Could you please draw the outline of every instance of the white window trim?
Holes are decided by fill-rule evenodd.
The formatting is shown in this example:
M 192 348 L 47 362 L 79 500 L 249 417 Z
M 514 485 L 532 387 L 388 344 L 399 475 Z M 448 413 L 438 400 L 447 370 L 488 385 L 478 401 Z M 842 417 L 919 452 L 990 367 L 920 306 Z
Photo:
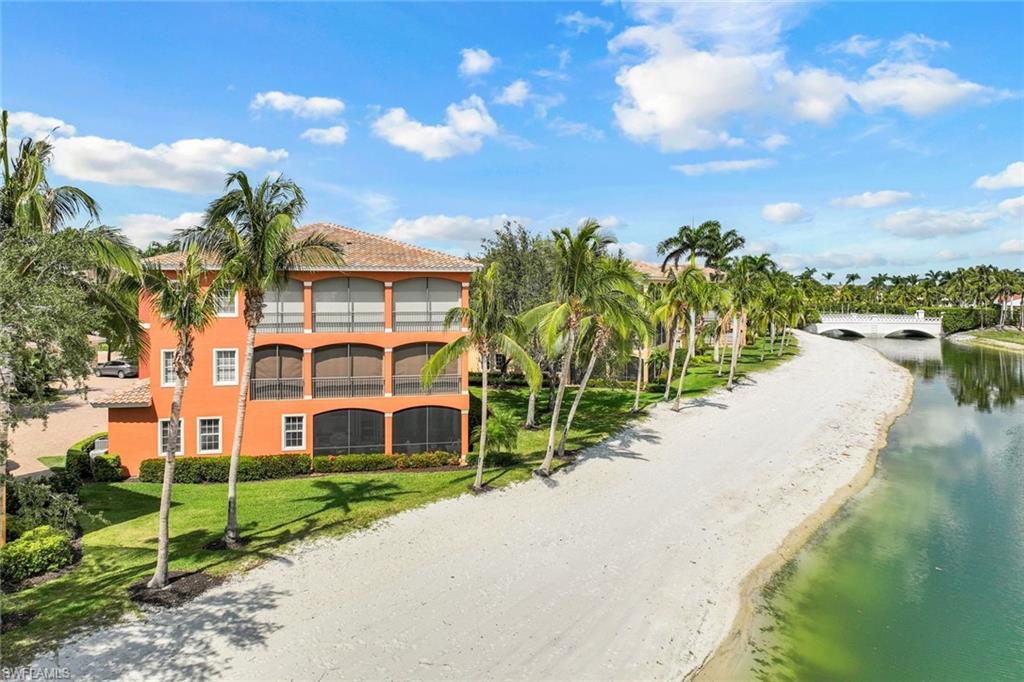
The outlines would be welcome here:
M 237 386 L 239 383 L 239 350 L 236 348 L 214 348 L 212 352 L 213 362 L 213 375 L 212 377 L 214 386 Z M 217 352 L 234 351 L 235 363 L 235 377 L 234 381 L 226 382 L 217 380 L 217 373 L 218 369 L 217 358 Z
M 223 419 L 219 416 L 201 416 L 196 418 L 197 453 L 201 455 L 208 454 L 221 454 L 223 451 Z M 207 450 L 201 449 L 202 439 L 202 434 L 200 426 L 202 420 L 216 420 L 218 424 L 218 443 L 220 447 L 214 450 Z
M 306 438 L 307 418 L 305 414 L 296 414 L 283 414 L 281 418 L 281 441 L 282 451 L 304 451 L 306 448 Z M 286 441 L 286 433 L 285 426 L 287 417 L 301 417 L 303 421 L 302 436 L 302 442 L 301 446 L 295 446 L 287 447 L 285 443 Z
M 160 349 L 160 387 L 174 387 L 174 382 L 173 381 L 169 383 L 165 382 L 167 357 L 169 352 L 173 363 L 173 357 L 174 349 Z
M 164 422 L 170 422 L 170 418 L 160 418 L 157 423 L 157 431 L 156 435 L 157 439 L 157 452 L 159 457 L 163 457 L 166 455 L 163 451 L 161 434 L 162 430 L 162 426 Z M 184 452 L 185 436 L 185 420 L 180 418 L 179 449 L 175 456 L 183 456 Z
M 238 301 L 238 292 L 231 292 L 231 296 L 233 305 L 233 310 L 229 313 L 223 313 L 218 310 L 216 316 L 225 318 L 238 317 L 239 312 Z

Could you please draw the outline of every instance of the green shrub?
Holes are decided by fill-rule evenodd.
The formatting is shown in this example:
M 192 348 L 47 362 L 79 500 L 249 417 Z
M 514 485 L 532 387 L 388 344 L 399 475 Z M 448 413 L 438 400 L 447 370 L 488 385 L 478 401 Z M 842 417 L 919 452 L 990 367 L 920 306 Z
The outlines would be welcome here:
M 40 478 L 39 481 L 47 486 L 55 493 L 66 493 L 77 497 L 82 485 L 82 480 L 76 475 L 63 469 L 56 471 L 49 476 Z
M 514 466 L 523 463 L 523 459 L 519 454 L 511 452 L 504 451 L 498 452 L 488 453 L 485 462 L 485 466 L 490 467 L 505 467 Z M 471 452 L 468 457 L 468 462 L 470 466 L 475 466 L 477 462 L 478 456 L 476 452 Z
M 396 469 L 413 469 L 449 466 L 457 465 L 459 461 L 459 456 L 451 453 L 437 451 L 439 452 L 432 452 L 416 453 L 408 455 L 394 455 L 390 457 L 396 460 Z
M 281 454 L 262 456 L 243 456 L 239 458 L 238 480 L 243 481 L 267 480 L 305 475 L 310 473 L 310 456 L 305 454 Z M 230 456 L 207 457 L 176 457 L 174 479 L 174 483 L 218 483 L 227 482 L 230 464 Z M 163 482 L 164 458 L 144 459 L 140 465 L 139 480 L 145 482 Z
M 44 479 L 9 479 L 7 495 L 8 536 L 13 539 L 36 527 L 45 526 L 55 527 L 73 536 L 79 533 L 79 518 L 85 512 L 76 493 L 57 491 Z
M 125 480 L 129 475 L 126 468 L 122 466 L 119 455 L 113 454 L 104 454 L 92 457 L 91 467 L 93 480 L 99 482 L 113 482 Z
M 70 538 L 67 533 L 53 527 L 44 525 L 27 531 L 20 537 L 4 546 L 0 551 L 0 578 L 7 584 L 19 582 L 30 577 L 59 569 L 72 563 L 73 557 Z
M 459 455 L 446 452 L 425 452 L 406 455 L 364 454 L 318 455 L 313 458 L 313 471 L 320 473 L 338 473 L 368 471 L 416 469 L 458 465 Z
M 488 455 L 501 451 L 511 451 L 515 450 L 522 427 L 518 418 L 513 414 L 506 412 L 493 412 L 488 418 L 487 440 L 486 444 Z M 479 443 L 480 429 L 476 428 L 473 435 L 474 443 Z
M 88 436 L 88 437 L 72 445 L 66 452 L 65 469 L 70 473 L 77 476 L 80 480 L 90 480 L 92 476 L 92 464 L 90 458 L 90 454 L 94 447 L 95 441 L 108 435 L 105 431 Z

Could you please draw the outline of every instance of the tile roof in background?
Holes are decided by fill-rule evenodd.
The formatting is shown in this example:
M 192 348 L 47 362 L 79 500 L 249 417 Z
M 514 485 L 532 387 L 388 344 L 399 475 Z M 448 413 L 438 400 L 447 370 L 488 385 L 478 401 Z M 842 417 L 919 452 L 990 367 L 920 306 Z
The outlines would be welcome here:
M 130 387 L 101 396 L 89 403 L 94 407 L 123 408 L 149 407 L 152 403 L 150 389 L 148 380 L 138 380 Z

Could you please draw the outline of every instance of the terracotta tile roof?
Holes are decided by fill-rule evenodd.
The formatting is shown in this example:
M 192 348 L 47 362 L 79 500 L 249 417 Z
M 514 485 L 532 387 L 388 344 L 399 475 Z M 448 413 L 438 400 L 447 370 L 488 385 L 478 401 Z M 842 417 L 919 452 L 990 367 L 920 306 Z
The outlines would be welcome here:
M 326 269 L 344 271 L 421 271 L 470 272 L 480 268 L 479 263 L 442 252 L 401 242 L 390 238 L 360 230 L 329 223 L 315 223 L 298 228 L 297 237 L 320 233 L 344 247 L 344 266 Z M 183 254 L 179 252 L 152 256 L 145 261 L 165 269 L 179 268 L 183 260 Z
M 678 269 L 670 265 L 663 273 L 660 264 L 654 264 L 638 260 L 634 260 L 633 265 L 640 273 L 652 281 L 659 282 L 664 282 L 668 280 L 668 275 Z M 716 270 L 712 268 L 704 267 L 701 269 L 709 276 L 714 274 Z
M 94 407 L 121 408 L 146 407 L 150 406 L 152 402 L 148 380 L 139 380 L 129 387 L 100 397 L 89 402 Z

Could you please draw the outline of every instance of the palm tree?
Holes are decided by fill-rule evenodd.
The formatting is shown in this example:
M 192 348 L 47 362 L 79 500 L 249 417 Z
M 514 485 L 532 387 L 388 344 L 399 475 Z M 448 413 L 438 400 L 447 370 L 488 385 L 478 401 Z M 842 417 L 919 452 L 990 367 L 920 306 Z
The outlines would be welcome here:
M 677 280 L 675 273 L 670 273 L 668 284 L 660 288 L 654 311 L 654 319 L 663 325 L 669 331 L 668 346 L 668 372 L 662 399 L 668 401 L 674 374 L 675 358 L 678 341 L 680 321 L 684 307 L 684 303 L 675 284 Z
M 710 221 L 703 224 L 708 226 L 704 245 L 705 265 L 710 268 L 721 269 L 731 254 L 744 246 L 747 241 L 733 229 L 722 232 L 720 224 L 716 221 Z
M 634 401 L 632 409 L 634 413 L 639 411 L 640 393 L 643 381 L 644 358 L 642 356 L 642 350 L 650 344 L 652 336 L 652 323 L 654 316 L 655 288 L 659 285 L 649 284 L 646 288 L 638 290 L 635 299 L 635 304 L 639 313 L 639 323 L 632 329 L 632 342 L 633 348 L 637 349 L 637 366 Z M 649 368 L 653 363 L 653 350 L 649 355 L 647 361 Z
M 760 288 L 763 275 L 757 271 L 748 257 L 737 259 L 726 274 L 725 285 L 729 292 L 730 296 L 728 315 L 732 320 L 732 347 L 730 361 L 730 370 L 726 388 L 732 391 L 739 352 L 740 340 L 740 324 L 745 323 L 750 310 L 754 305 L 761 292 Z
M 588 364 L 569 411 L 560 440 L 558 450 L 559 457 L 563 457 L 568 436 L 575 415 L 598 358 L 609 343 L 616 339 L 629 338 L 635 328 L 643 322 L 634 303 L 639 287 L 638 283 L 639 275 L 628 260 L 622 257 L 614 258 L 603 256 L 596 261 L 596 267 L 604 272 L 598 278 L 613 283 L 608 291 L 601 296 L 593 299 L 589 307 L 590 314 L 584 323 L 592 338 Z
M 307 204 L 302 191 L 295 183 L 280 176 L 265 178 L 254 189 L 244 171 L 229 173 L 225 183 L 226 193 L 211 203 L 200 226 L 183 231 L 179 236 L 186 247 L 194 244 L 221 267 L 227 292 L 241 292 L 245 295 L 243 316 L 247 329 L 246 349 L 240 386 L 229 470 L 227 516 L 224 542 L 229 548 L 239 544 L 236 501 L 238 468 L 253 359 L 256 329 L 263 317 L 263 304 L 265 293 L 281 286 L 287 278 L 286 272 L 299 267 L 335 267 L 342 264 L 343 247 L 322 234 L 314 233 L 299 237 L 294 224 Z
M 597 262 L 604 254 L 608 246 L 614 242 L 613 238 L 602 233 L 600 224 L 595 219 L 587 219 L 580 224 L 575 233 L 565 228 L 553 232 L 556 262 L 553 286 L 554 300 L 536 307 L 525 314 L 524 323 L 537 328 L 541 339 L 549 354 L 560 356 L 561 364 L 558 386 L 551 412 L 549 439 L 545 457 L 536 474 L 548 477 L 554 456 L 560 409 L 570 377 L 573 353 L 583 324 L 598 299 L 623 283 L 619 271 L 597 267 Z
M 445 328 L 466 324 L 468 333 L 450 342 L 437 351 L 423 367 L 421 375 L 423 387 L 429 387 L 436 377 L 471 348 L 476 350 L 480 358 L 482 387 L 481 394 L 482 405 L 476 477 L 473 486 L 474 491 L 483 491 L 484 462 L 487 451 L 488 393 L 489 361 L 493 353 L 500 352 L 518 364 L 525 374 L 531 391 L 536 391 L 542 381 L 539 366 L 515 339 L 523 334 L 521 321 L 503 307 L 501 297 L 498 292 L 499 264 L 495 261 L 486 270 L 474 273 L 469 307 L 452 308 L 446 315 Z M 460 464 L 466 464 L 466 456 L 463 455 Z
M 158 269 L 146 270 L 143 281 L 145 294 L 165 322 L 175 333 L 177 340 L 172 360 L 175 373 L 175 378 L 167 436 L 164 442 L 166 449 L 159 517 L 158 544 L 156 570 L 147 587 L 158 589 L 166 587 L 168 578 L 169 519 L 176 454 L 179 447 L 182 396 L 193 365 L 195 336 L 203 331 L 216 316 L 215 298 L 219 291 L 219 283 L 215 282 L 208 287 L 204 286 L 204 280 L 208 279 L 202 257 L 193 246 L 187 250 L 184 262 L 173 278 Z
M 720 290 L 716 285 L 708 280 L 703 271 L 695 268 L 689 268 L 682 272 L 676 283 L 680 290 L 679 295 L 684 300 L 688 319 L 687 331 L 688 335 L 687 351 L 679 377 L 674 407 L 677 412 L 681 406 L 681 399 L 684 389 L 684 381 L 691 361 L 695 355 L 696 347 L 696 335 L 705 313 L 720 304 Z
M 658 244 L 657 249 L 658 255 L 665 256 L 661 268 L 663 272 L 667 270 L 670 260 L 674 267 L 678 267 L 680 259 L 687 257 L 691 267 L 696 267 L 696 260 L 699 255 L 706 256 L 709 243 L 709 235 L 716 230 L 720 234 L 721 225 L 716 221 L 706 221 L 696 228 L 686 225 L 680 226 L 675 235 L 667 238 Z

